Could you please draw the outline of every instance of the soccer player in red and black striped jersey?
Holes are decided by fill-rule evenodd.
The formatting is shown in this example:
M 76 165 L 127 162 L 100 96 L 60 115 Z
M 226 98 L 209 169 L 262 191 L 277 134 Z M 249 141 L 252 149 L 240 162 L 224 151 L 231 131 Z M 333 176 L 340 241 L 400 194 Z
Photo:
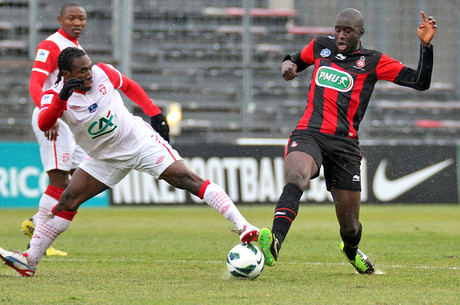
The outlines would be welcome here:
M 302 51 L 286 56 L 282 64 L 282 77 L 288 81 L 294 79 L 299 73 L 312 65 L 314 70 L 308 94 L 306 108 L 297 126 L 290 136 L 285 156 L 285 167 L 286 183 L 275 210 L 272 229 L 264 228 L 259 232 L 259 243 L 265 255 L 267 265 L 272 266 L 276 263 L 281 246 L 298 212 L 300 199 L 310 180 L 318 176 L 321 166 L 323 166 L 327 188 L 331 193 L 334 200 L 342 241 L 340 247 L 346 258 L 356 269 L 359 273 L 374 273 L 372 261 L 358 249 L 362 231 L 359 215 L 361 194 L 360 171 L 361 154 L 358 137 L 359 124 L 364 115 L 376 82 L 381 79 L 419 90 L 427 90 L 430 86 L 433 63 L 433 49 L 431 41 L 436 31 L 436 22 L 433 17 L 427 17 L 421 11 L 422 23 L 418 26 L 417 33 L 421 42 L 419 63 L 416 70 L 410 68 L 381 52 L 363 48 L 361 39 L 365 32 L 362 13 L 354 9 L 348 8 L 338 14 L 335 27 L 335 37 L 316 37 Z

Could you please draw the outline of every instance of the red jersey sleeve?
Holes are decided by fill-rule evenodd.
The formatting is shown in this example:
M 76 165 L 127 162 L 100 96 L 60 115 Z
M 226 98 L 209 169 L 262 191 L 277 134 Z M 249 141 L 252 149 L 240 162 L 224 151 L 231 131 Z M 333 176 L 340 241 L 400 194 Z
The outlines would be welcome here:
M 41 108 L 41 99 L 43 95 L 43 86 L 48 76 L 46 74 L 34 71 L 32 71 L 31 77 L 29 83 L 29 92 L 33 100 L 37 107 Z
M 47 75 L 56 69 L 57 69 L 57 60 L 60 53 L 59 47 L 53 42 L 48 40 L 44 40 L 38 45 L 36 55 L 33 66 L 32 71 L 43 73 Z
M 43 86 L 50 73 L 56 69 L 57 69 L 57 60 L 60 53 L 59 47 L 53 42 L 48 40 L 44 40 L 38 45 L 32 71 L 31 77 L 29 83 L 29 92 L 36 106 L 40 107 L 41 101 L 40 103 L 43 93 Z
M 312 65 L 310 64 L 314 64 L 314 44 L 316 40 L 316 38 L 315 38 L 306 46 L 304 48 L 301 52 L 301 59 L 306 63 Z
M 102 63 L 98 63 L 97 66 L 101 68 L 106 74 L 109 78 L 114 87 L 121 90 L 127 97 L 141 107 L 146 114 L 151 117 L 161 113 L 161 111 L 151 100 L 148 96 L 144 89 L 136 82 L 127 77 L 112 67 L 106 64 Z
M 38 126 L 42 131 L 46 131 L 53 127 L 58 119 L 67 108 L 67 101 L 63 101 L 59 99 L 58 95 L 55 91 L 51 90 L 47 90 L 43 95 L 41 100 L 42 106 L 39 113 L 38 120 Z
M 386 54 L 382 54 L 381 58 L 377 66 L 376 70 L 377 76 L 379 80 L 385 80 L 393 82 L 398 75 L 399 73 L 405 65 L 395 59 L 391 58 L 387 55 Z

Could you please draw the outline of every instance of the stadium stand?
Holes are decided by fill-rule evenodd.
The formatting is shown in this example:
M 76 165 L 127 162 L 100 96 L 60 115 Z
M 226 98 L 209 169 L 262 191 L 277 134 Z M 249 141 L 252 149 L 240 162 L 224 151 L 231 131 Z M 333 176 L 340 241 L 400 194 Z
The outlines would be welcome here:
M 243 25 L 244 11 L 241 7 L 241 1 L 232 0 L 222 1 L 159 1 L 137 0 L 134 5 L 133 46 L 131 76 L 142 85 L 159 106 L 166 110 L 169 103 L 178 102 L 182 105 L 182 134 L 174 138 L 174 143 L 219 142 L 233 142 L 242 135 L 252 137 L 287 138 L 305 107 L 305 97 L 311 72 L 302 73 L 295 81 L 287 83 L 280 76 L 280 63 L 285 54 L 299 50 L 316 35 L 332 34 L 333 28 L 318 26 L 304 26 L 304 19 L 296 10 L 270 9 L 266 0 L 252 1 L 251 18 L 251 61 L 248 67 L 252 76 L 251 102 L 244 107 Z M 460 134 L 460 128 L 456 123 L 460 109 L 460 102 L 456 101 L 453 84 L 438 83 L 435 79 L 432 89 L 423 93 L 385 83 L 378 83 L 361 131 L 361 139 L 382 140 L 392 139 L 426 141 L 435 138 L 444 141 L 456 141 Z M 28 55 L 28 1 L 0 1 L 0 72 L 2 76 L 0 83 L 0 140 L 12 140 L 35 141 L 29 122 L 33 105 L 28 93 L 28 81 L 31 65 Z M 95 62 L 102 61 L 118 65 L 113 57 L 112 24 L 111 8 L 113 1 L 80 1 L 87 8 L 88 22 L 86 33 L 80 40 Z M 36 27 L 39 41 L 56 30 L 56 8 L 63 4 L 59 1 L 38 1 L 40 13 Z M 134 112 L 142 116 L 142 112 L 133 103 L 127 102 Z

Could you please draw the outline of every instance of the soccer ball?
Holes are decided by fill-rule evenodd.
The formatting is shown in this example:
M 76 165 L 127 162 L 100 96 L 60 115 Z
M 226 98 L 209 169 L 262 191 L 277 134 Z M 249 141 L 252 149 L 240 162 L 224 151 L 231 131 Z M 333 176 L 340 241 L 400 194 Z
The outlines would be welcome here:
M 259 248 L 250 243 L 248 244 L 239 244 L 233 247 L 229 252 L 227 256 L 227 267 L 230 274 L 234 277 L 240 279 L 253 279 L 259 276 L 262 272 L 265 264 L 265 260 L 263 254 Z

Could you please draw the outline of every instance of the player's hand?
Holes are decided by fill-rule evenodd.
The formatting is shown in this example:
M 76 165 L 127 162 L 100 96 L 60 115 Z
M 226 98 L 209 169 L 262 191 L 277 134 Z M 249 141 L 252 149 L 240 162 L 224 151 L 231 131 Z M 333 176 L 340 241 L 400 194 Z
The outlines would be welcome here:
M 418 27 L 417 32 L 418 36 L 421 41 L 421 43 L 425 45 L 425 46 L 429 46 L 435 34 L 437 28 L 436 23 L 436 21 L 432 16 L 426 17 L 423 11 L 421 11 L 422 22 Z
M 285 80 L 289 81 L 293 79 L 298 76 L 297 71 L 297 65 L 290 60 L 286 60 L 282 63 L 282 67 L 281 69 L 282 75 Z
M 150 118 L 151 122 L 151 125 L 155 131 L 159 133 L 165 140 L 169 142 L 169 126 L 167 122 L 166 117 L 161 113 L 158 114 Z
M 58 135 L 59 128 L 59 124 L 57 121 L 54 126 L 49 129 L 50 130 L 44 131 L 44 133 L 45 137 L 50 141 L 52 141 L 56 139 L 59 134 Z
M 74 91 L 74 89 L 78 87 L 84 83 L 84 80 L 82 79 L 75 78 L 71 78 L 69 79 L 64 81 L 64 85 L 59 94 L 59 99 L 63 101 L 67 101 Z

